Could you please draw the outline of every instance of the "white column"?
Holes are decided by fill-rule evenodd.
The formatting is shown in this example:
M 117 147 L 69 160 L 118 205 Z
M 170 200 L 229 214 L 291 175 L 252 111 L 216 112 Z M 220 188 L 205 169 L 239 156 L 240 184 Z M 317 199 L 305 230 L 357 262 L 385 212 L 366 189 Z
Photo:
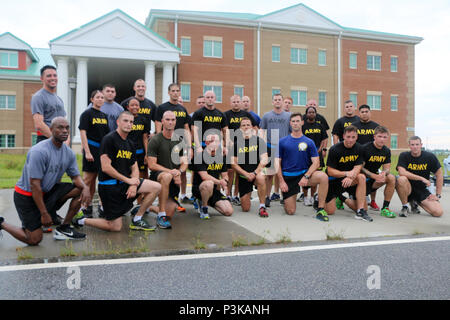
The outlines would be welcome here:
M 73 137 L 73 142 L 77 143 L 81 142 L 78 126 L 79 126 L 79 120 L 82 113 L 86 108 L 88 104 L 88 78 L 87 63 L 87 59 L 77 59 L 77 76 L 76 99 L 76 110 L 75 114 L 76 132 L 74 139 Z
M 162 103 L 163 103 L 169 100 L 168 90 L 168 86 L 172 83 L 173 83 L 173 70 L 174 64 L 172 63 L 164 63 L 163 66 L 163 74 L 162 93 Z
M 156 80 L 155 75 L 155 62 L 147 61 L 145 63 L 145 72 L 146 92 L 146 98 L 152 101 L 153 102 L 155 102 L 156 96 L 155 84 Z
M 57 72 L 58 76 L 57 91 L 57 95 L 62 99 L 66 113 L 67 117 L 71 116 L 70 115 L 69 104 L 69 98 L 68 75 L 68 58 L 59 58 L 57 61 Z

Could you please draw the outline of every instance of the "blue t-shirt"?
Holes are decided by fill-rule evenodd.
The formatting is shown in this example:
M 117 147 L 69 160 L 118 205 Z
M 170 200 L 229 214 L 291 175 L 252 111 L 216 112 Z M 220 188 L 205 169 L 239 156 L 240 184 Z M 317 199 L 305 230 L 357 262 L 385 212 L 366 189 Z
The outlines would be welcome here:
M 298 175 L 305 173 L 302 171 L 308 170 L 312 163 L 311 158 L 315 157 L 319 157 L 315 144 L 311 139 L 304 136 L 297 138 L 292 137 L 292 135 L 288 135 L 280 140 L 279 145 L 279 158 L 281 158 L 281 166 L 284 176 L 286 172 L 287 173 Z

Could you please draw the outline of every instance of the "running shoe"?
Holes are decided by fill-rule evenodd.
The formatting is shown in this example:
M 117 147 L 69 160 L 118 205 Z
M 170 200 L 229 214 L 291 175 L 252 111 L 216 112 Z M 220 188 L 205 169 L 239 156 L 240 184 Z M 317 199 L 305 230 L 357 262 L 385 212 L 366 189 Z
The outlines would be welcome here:
M 198 210 L 199 206 L 198 200 L 196 198 L 192 198 L 194 199 L 193 204 L 194 209 Z
M 156 230 L 156 226 L 153 226 L 149 224 L 146 220 L 142 218 L 141 220 L 135 221 L 132 219 L 129 227 L 131 230 L 150 231 L 154 231 Z
M 303 202 L 304 200 L 304 195 L 305 194 L 301 193 L 297 200 L 297 202 Z
M 194 197 L 189 198 L 186 196 L 182 198 L 181 203 L 186 204 L 193 204 L 195 199 Z
M 401 212 L 400 212 L 399 216 L 402 217 L 408 217 L 408 216 L 410 212 L 409 208 L 406 206 L 402 206 Z
M 159 228 L 164 229 L 170 229 L 172 227 L 170 222 L 167 216 L 158 216 L 157 219 L 157 224 Z
M 382 217 L 383 216 L 389 218 L 396 218 L 396 214 L 393 212 L 388 209 L 390 208 L 383 208 L 380 213 Z
M 329 220 L 329 218 L 327 212 L 323 209 L 322 209 L 318 211 L 317 212 L 316 218 L 321 221 L 328 222 Z
M 232 198 L 231 201 L 232 204 L 238 206 L 242 205 L 241 204 L 239 197 L 236 196 Z
M 313 207 L 316 211 L 318 208 L 319 201 L 318 200 L 318 194 L 315 194 L 314 196 Z
M 208 214 L 208 209 L 207 207 L 205 208 L 201 208 L 199 209 L 200 219 L 202 220 L 206 220 L 210 219 L 209 212 Z
M 266 209 L 268 207 L 270 207 L 270 203 L 271 201 L 269 197 L 266 197 L 265 200 L 265 205 Z
M 273 193 L 271 196 L 270 200 L 273 201 L 280 201 L 281 199 L 280 195 L 276 193 Z
M 72 225 L 77 228 L 80 228 L 84 226 L 79 223 L 79 222 L 81 219 L 86 218 L 83 213 L 84 212 L 80 210 L 72 219 Z
M 63 224 L 55 228 L 54 236 L 53 236 L 55 240 L 84 240 L 86 239 L 86 235 L 75 230 L 72 226 Z
M 268 212 L 267 212 L 265 207 L 260 207 L 259 212 L 259 216 L 263 218 L 265 218 L 269 217 L 269 216 Z
M 187 210 L 185 208 L 181 206 L 177 206 L 177 212 L 184 212 Z
M 338 197 L 336 197 L 336 208 L 339 210 L 344 210 L 344 205 L 340 198 Z
M 380 211 L 380 209 L 376 203 L 375 200 L 372 200 L 369 204 L 369 208 L 375 211 Z
M 372 222 L 373 220 L 367 213 L 364 209 L 360 209 L 359 212 L 356 213 L 355 218 L 361 220 L 369 222 Z
M 312 206 L 314 201 L 313 198 L 314 197 L 305 197 L 304 200 L 304 205 L 307 206 Z
M 86 208 L 82 208 L 83 213 L 86 218 L 92 218 L 93 216 L 93 209 L 92 205 Z
M 140 209 L 140 205 L 137 205 L 137 206 L 133 208 L 130 212 L 131 217 L 132 216 L 135 216 L 139 210 Z M 147 209 L 144 214 L 149 214 L 149 210 Z
M 42 229 L 43 233 L 50 233 L 54 230 L 50 227 L 48 227 L 42 226 Z
M 414 200 L 410 202 L 411 209 L 411 213 L 418 214 L 420 214 L 421 211 L 419 209 L 418 203 Z

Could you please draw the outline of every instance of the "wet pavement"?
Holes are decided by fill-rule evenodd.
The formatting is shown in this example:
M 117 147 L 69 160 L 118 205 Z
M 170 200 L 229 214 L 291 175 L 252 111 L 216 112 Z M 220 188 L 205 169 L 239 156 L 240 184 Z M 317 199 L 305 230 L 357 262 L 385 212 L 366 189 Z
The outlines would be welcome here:
M 279 202 L 273 202 L 268 210 L 270 218 L 261 218 L 256 214 L 259 207 L 255 192 L 253 195 L 252 208 L 248 213 L 241 212 L 240 207 L 234 206 L 235 213 L 230 217 L 224 217 L 214 210 L 210 210 L 211 220 L 200 220 L 196 211 L 191 204 L 186 204 L 186 213 L 176 213 L 172 221 L 173 229 L 160 229 L 148 233 L 129 230 L 130 214 L 124 215 L 124 226 L 121 232 L 111 233 L 87 227 L 80 230 L 88 235 L 85 241 L 55 241 L 52 234 L 45 234 L 40 246 L 30 247 L 16 240 L 4 231 L 0 243 L 0 265 L 71 259 L 80 259 L 104 257 L 114 258 L 126 256 L 180 254 L 209 251 L 231 250 L 238 247 L 247 246 L 255 247 L 260 245 L 277 243 L 281 245 L 309 241 L 362 239 L 384 237 L 450 234 L 450 187 L 444 187 L 441 200 L 445 214 L 440 218 L 434 218 L 422 211 L 420 215 L 411 215 L 407 218 L 388 219 L 380 216 L 378 212 L 368 211 L 375 221 L 365 222 L 354 218 L 353 212 L 348 209 L 337 211 L 336 215 L 330 216 L 330 222 L 322 222 L 316 219 L 313 209 L 298 202 L 296 214 L 292 216 L 287 216 Z M 13 189 L 0 190 L 0 214 L 9 223 L 19 226 L 20 222 L 13 203 Z M 391 203 L 391 210 L 399 212 L 401 205 L 396 194 Z M 155 224 L 155 214 L 151 214 L 146 218 L 150 223 Z M 378 205 L 382 203 L 382 191 L 377 194 Z M 65 215 L 67 204 L 58 212 L 61 216 Z

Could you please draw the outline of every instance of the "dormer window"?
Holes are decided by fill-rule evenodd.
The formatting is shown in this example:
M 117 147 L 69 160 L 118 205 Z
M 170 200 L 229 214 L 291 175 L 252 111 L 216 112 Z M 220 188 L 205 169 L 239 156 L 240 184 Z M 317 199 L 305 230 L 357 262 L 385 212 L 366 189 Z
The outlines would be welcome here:
M 17 51 L 0 51 L 0 67 L 5 68 L 19 68 L 18 53 Z

